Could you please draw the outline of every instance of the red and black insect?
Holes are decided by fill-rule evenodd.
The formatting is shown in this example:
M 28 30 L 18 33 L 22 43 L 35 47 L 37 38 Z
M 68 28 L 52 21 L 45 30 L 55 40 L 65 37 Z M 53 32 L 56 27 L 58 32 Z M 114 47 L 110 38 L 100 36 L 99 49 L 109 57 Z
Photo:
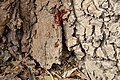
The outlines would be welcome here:
M 52 23 L 52 28 L 56 28 L 55 27 Z
M 63 16 L 63 15 L 67 13 L 67 11 L 63 9 L 59 11 L 58 9 L 58 11 L 54 13 L 54 17 L 56 25 L 59 26 L 60 26 L 63 21 L 64 21 Z

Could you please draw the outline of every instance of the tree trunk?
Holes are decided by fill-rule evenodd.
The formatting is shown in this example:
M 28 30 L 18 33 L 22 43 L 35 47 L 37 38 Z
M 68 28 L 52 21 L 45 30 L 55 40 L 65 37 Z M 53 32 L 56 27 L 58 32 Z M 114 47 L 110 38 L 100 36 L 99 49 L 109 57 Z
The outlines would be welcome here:
M 120 19 L 119 21 L 120 15 L 120 1 L 118 0 L 7 0 L 3 1 L 1 0 L 0 17 L 0 22 L 1 20 L 0 27 L 0 38 L 1 43 L 0 48 L 1 56 L 1 64 L 6 63 L 5 65 L 7 65 L 7 61 L 10 60 L 19 60 L 24 59 L 28 56 L 32 57 L 32 59 L 42 67 L 46 68 L 48 69 L 53 68 L 54 65 L 59 65 L 63 67 L 67 66 L 72 68 L 76 66 L 80 70 L 81 74 L 84 74 L 84 78 L 88 80 L 119 80 L 120 78 L 119 72 L 120 64 L 119 60 L 120 48 Z M 4 66 L 3 64 L 2 67 Z

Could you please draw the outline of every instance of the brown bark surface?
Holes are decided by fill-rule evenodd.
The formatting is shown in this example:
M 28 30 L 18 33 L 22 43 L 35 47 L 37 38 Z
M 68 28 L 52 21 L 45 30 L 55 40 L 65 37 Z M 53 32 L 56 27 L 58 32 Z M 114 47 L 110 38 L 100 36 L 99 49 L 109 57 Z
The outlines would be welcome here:
M 55 79 L 55 76 L 60 79 L 71 80 L 77 79 L 78 80 L 120 80 L 119 70 L 120 72 L 120 62 L 119 60 L 120 48 L 120 1 L 118 0 L 1 0 L 0 3 L 0 75 L 1 79 L 8 80 L 9 78 L 13 79 L 21 79 L 25 80 L 26 79 L 35 80 L 39 77 L 39 80 L 43 79 L 47 80 L 51 79 L 51 80 Z M 46 76 L 45 74 L 50 74 Z M 44 72 L 44 77 L 43 75 Z

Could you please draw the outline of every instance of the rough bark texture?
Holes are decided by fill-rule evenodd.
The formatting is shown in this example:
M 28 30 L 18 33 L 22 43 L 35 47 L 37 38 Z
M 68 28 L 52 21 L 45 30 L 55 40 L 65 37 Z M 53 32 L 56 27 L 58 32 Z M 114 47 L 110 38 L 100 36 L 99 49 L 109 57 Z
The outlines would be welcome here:
M 35 40 L 33 40 L 33 57 L 39 62 L 40 62 L 41 66 L 45 67 L 50 68 L 53 63 L 57 63 L 66 61 L 70 62 L 74 61 L 72 57 L 74 57 L 74 60 L 78 62 L 79 64 L 76 63 L 84 74 L 88 80 L 110 80 L 114 79 L 115 80 L 119 80 L 119 66 L 119 62 L 120 38 L 119 40 L 120 34 L 120 26 L 119 19 L 120 11 L 119 13 L 120 7 L 120 1 L 114 0 L 61 0 L 60 2 L 56 0 L 42 0 L 37 2 L 37 4 L 41 6 L 36 10 L 39 11 L 37 15 L 38 21 L 37 26 L 36 28 L 37 32 Z M 62 9 L 66 9 L 68 13 L 64 15 L 64 18 L 66 18 L 61 25 L 62 26 L 57 26 L 54 21 L 54 12 L 55 12 Z M 51 29 L 52 25 L 52 24 L 55 25 L 55 29 Z M 55 47 L 56 42 L 60 46 L 56 47 Z M 75 56 L 70 56 L 73 55 Z
M 49 69 L 55 65 L 66 66 L 70 66 L 71 68 L 77 66 L 81 72 L 84 76 L 84 79 L 91 80 L 120 80 L 120 73 L 119 75 L 120 69 L 120 42 L 120 1 L 118 0 L 9 0 L 5 0 L 3 5 L 1 0 L 0 9 L 0 42 L 1 40 L 0 47 L 0 57 L 1 69 L 6 68 L 5 65 L 11 65 L 5 61 L 12 60 L 19 60 L 23 59 L 29 55 L 31 56 L 34 61 L 42 67 Z

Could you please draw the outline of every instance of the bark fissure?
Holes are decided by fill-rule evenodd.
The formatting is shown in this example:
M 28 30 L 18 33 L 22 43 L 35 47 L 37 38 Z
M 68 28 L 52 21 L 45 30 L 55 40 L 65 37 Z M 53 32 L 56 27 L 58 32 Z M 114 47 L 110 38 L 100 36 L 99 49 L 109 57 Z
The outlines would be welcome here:
M 34 61 L 29 63 L 35 63 L 36 68 L 43 67 L 51 70 L 51 66 L 59 65 L 63 71 L 64 70 L 74 68 L 75 66 L 86 76 L 83 78 L 90 80 L 107 80 L 105 79 L 111 80 L 113 79 L 118 80 L 120 64 L 120 18 L 120 0 L 5 0 L 0 2 L 0 62 L 2 65 L 2 69 L 4 66 L 8 66 L 13 63 L 9 63 L 8 61 L 20 61 L 17 66 L 25 64 L 25 61 L 33 60 Z M 13 74 L 15 73 L 14 78 L 17 74 L 14 71 Z M 15 69 L 16 65 L 13 64 Z M 6 71 L 5 74 L 9 74 Z M 27 72 L 31 73 L 30 71 Z

